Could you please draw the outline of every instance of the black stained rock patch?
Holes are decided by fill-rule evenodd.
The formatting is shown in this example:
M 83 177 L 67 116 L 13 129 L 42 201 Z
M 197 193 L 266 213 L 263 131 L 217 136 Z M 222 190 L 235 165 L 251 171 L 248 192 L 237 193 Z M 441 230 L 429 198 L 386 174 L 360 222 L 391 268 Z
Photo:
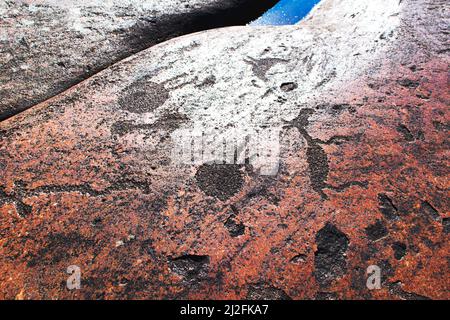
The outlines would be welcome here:
M 416 81 L 409 79 L 402 79 L 397 81 L 398 84 L 404 87 L 412 89 L 415 89 L 421 84 L 417 81 Z
M 346 111 L 350 113 L 355 113 L 357 109 L 359 106 L 358 104 L 338 103 L 320 103 L 315 106 L 315 110 L 321 111 L 331 115 L 338 115 Z
M 204 193 L 210 196 L 212 196 L 224 201 L 228 199 L 240 191 L 244 183 L 243 174 L 241 171 L 241 165 L 231 164 L 204 164 L 199 167 L 195 176 L 196 178 L 197 184 Z
M 285 92 L 289 92 L 294 90 L 298 87 L 296 83 L 292 82 L 289 82 L 281 84 L 280 89 Z
M 381 212 L 386 218 L 390 220 L 394 220 L 398 219 L 398 210 L 396 206 L 394 205 L 392 201 L 387 195 L 383 194 L 378 194 L 379 208 Z
M 245 232 L 245 227 L 243 223 L 238 223 L 233 215 L 232 217 L 228 218 L 224 225 L 227 229 L 231 237 L 237 237 L 244 234 Z
M 444 218 L 443 221 L 443 229 L 444 233 L 448 234 L 449 232 L 450 234 L 450 218 Z
M 449 131 L 450 129 L 450 124 L 441 123 L 441 122 L 435 120 L 435 121 L 432 122 L 435 129 L 439 131 Z
M 29 259 L 27 263 L 28 268 L 38 265 L 54 265 L 63 261 L 69 262 L 81 255 L 85 253 L 91 249 L 95 248 L 95 240 L 87 238 L 76 232 L 71 232 L 67 234 L 56 233 L 49 234 L 45 239 L 45 243 L 36 253 L 29 254 Z
M 141 114 L 153 111 L 164 104 L 169 97 L 169 92 L 163 85 L 152 82 L 148 78 L 143 78 L 130 85 L 123 90 L 118 102 L 121 109 L 134 113 Z
M 314 275 L 317 281 L 322 287 L 330 285 L 333 280 L 338 278 L 345 274 L 347 267 L 346 258 L 345 254 L 348 248 L 349 240 L 347 236 L 331 223 L 327 223 L 316 235 L 316 240 L 317 250 L 315 253 L 314 263 L 315 267 Z
M 256 77 L 263 81 L 267 81 L 266 73 L 275 65 L 281 63 L 286 63 L 287 61 L 282 59 L 276 58 L 270 58 L 256 59 L 248 58 L 248 59 L 244 61 L 252 66 L 252 71 Z
M 381 239 L 388 235 L 388 230 L 382 221 L 378 220 L 373 224 L 368 226 L 365 230 L 368 237 L 370 241 L 376 241 Z
M 213 86 L 216 82 L 217 80 L 215 76 L 213 75 L 211 75 L 207 77 L 198 85 L 196 87 L 200 88 L 205 87 L 209 87 Z
M 367 287 L 367 267 L 369 266 L 364 264 L 364 267 L 358 266 L 353 266 L 350 276 L 350 288 L 351 288 L 357 292 L 358 296 L 362 299 L 366 300 L 371 298 L 371 296 Z
M 314 114 L 314 110 L 309 108 L 304 108 L 306 109 L 302 109 L 298 116 L 287 124 L 298 129 L 302 135 L 310 136 L 306 133 L 306 128 L 309 124 L 309 117 Z
M 426 201 L 422 201 L 419 211 L 421 215 L 431 218 L 436 221 L 439 221 L 441 218 L 439 213 L 430 203 Z
M 313 190 L 320 194 L 322 199 L 327 199 L 327 195 L 323 191 L 327 186 L 326 180 L 327 180 L 329 172 L 329 167 L 327 155 L 318 141 L 312 138 L 307 131 L 306 128 L 309 124 L 309 118 L 315 111 L 311 109 L 307 108 L 302 110 L 300 114 L 294 119 L 288 123 L 288 126 L 295 127 L 306 140 L 308 145 L 306 153 L 307 161 L 309 168 L 309 176 Z
M 24 203 L 23 201 L 17 201 L 16 203 L 15 201 L 15 206 L 18 213 L 21 217 L 25 217 L 29 216 L 32 212 L 33 207 Z
M 328 178 L 329 170 L 328 159 L 326 154 L 322 147 L 318 144 L 308 143 L 308 146 L 306 154 L 309 167 L 310 178 L 313 190 L 320 194 L 322 198 L 326 199 L 327 198 L 323 191 L 326 186 L 325 180 Z
M 261 283 L 256 283 L 258 284 L 253 284 L 249 286 L 247 294 L 247 300 L 291 300 L 293 299 L 282 290 L 275 287 L 269 284 Z
M 155 131 L 159 129 L 172 132 L 177 129 L 180 125 L 188 120 L 188 118 L 181 114 L 175 113 L 166 113 L 161 116 L 155 123 L 147 124 L 149 123 L 137 123 L 131 120 L 122 120 L 114 122 L 111 126 L 110 129 L 111 134 L 120 137 L 130 133 L 144 131 L 150 132 Z
M 290 262 L 294 264 L 297 264 L 305 262 L 307 259 L 307 255 L 303 254 L 299 254 L 297 255 L 292 258 L 291 258 Z
M 28 216 L 32 213 L 33 207 L 24 203 L 22 198 L 20 195 L 12 194 L 10 195 L 5 192 L 3 187 L 0 186 L 0 205 L 2 205 L 6 203 L 12 203 L 15 205 L 18 215 L 19 215 L 24 218 Z
M 395 242 L 392 244 L 392 248 L 394 252 L 394 255 L 395 259 L 400 260 L 405 256 L 407 248 L 406 244 L 405 244 L 401 242 Z
M 103 273 L 99 272 L 93 276 L 87 277 L 82 277 L 82 285 L 84 294 L 83 299 L 92 300 L 105 300 L 105 293 L 102 289 L 107 286 L 105 277 Z M 61 281 L 60 286 L 60 290 L 67 290 L 67 281 Z M 127 286 L 124 288 L 128 288 L 128 284 Z M 116 284 L 119 285 L 119 283 Z
M 412 292 L 408 292 L 402 289 L 402 283 L 400 282 L 389 283 L 389 291 L 393 294 L 399 297 L 403 300 L 415 300 L 413 301 L 422 300 L 431 300 L 430 298 L 422 295 L 417 294 Z
M 375 262 L 375 265 L 379 266 L 379 267 L 381 270 L 381 282 L 383 286 L 389 284 L 390 278 L 392 278 L 393 277 L 395 273 L 395 269 L 394 269 L 389 261 L 385 259 L 380 261 Z
M 185 281 L 190 282 L 195 282 L 207 279 L 208 277 L 208 270 L 210 262 L 210 257 L 206 255 L 195 255 L 187 254 L 182 256 L 171 259 L 170 263 L 171 269 L 173 272 L 183 277 Z
M 117 121 L 111 125 L 111 126 L 110 130 L 112 135 L 120 136 L 120 137 L 132 132 L 140 130 L 150 130 L 155 127 L 154 126 L 153 124 L 136 124 L 135 121 L 126 120 L 122 121 Z
M 397 126 L 397 131 L 401 134 L 402 134 L 404 138 L 407 142 L 411 142 L 415 140 L 414 136 L 411 132 L 405 125 L 401 124 Z

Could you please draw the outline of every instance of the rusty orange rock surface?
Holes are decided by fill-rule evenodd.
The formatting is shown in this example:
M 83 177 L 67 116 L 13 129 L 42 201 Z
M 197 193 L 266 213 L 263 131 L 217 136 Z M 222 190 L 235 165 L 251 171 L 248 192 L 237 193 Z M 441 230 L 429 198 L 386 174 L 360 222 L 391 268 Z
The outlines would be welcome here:
M 112 67 L 51 100 L 0 123 L 0 271 L 0 299 L 372 299 L 449 299 L 449 120 L 449 52 L 442 49 L 442 32 L 433 21 L 411 27 L 415 15 L 405 8 L 406 16 L 393 50 L 386 53 L 361 74 L 342 86 L 326 88 L 297 107 L 297 117 L 284 122 L 280 137 L 282 146 L 279 173 L 274 176 L 262 176 L 249 164 L 205 164 L 174 168 L 170 158 L 170 133 L 190 120 L 180 111 L 170 109 L 160 113 L 160 118 L 151 124 L 131 121 L 123 104 L 138 61 L 150 61 L 157 49 L 162 52 L 197 50 L 171 42 Z M 436 17 L 443 1 L 405 1 L 415 10 L 419 6 L 427 18 Z M 372 265 L 380 266 L 382 276 L 381 290 L 368 290 L 366 269 Z M 71 265 L 80 266 L 82 278 L 80 290 L 68 290 L 66 268 Z M 420 30 L 428 31 L 429 44 L 415 38 Z M 140 119 L 144 118 L 134 101 L 133 113 Z M 150 103 L 162 108 L 157 98 L 152 98 Z M 193 86 L 204 85 L 204 79 L 197 79 Z

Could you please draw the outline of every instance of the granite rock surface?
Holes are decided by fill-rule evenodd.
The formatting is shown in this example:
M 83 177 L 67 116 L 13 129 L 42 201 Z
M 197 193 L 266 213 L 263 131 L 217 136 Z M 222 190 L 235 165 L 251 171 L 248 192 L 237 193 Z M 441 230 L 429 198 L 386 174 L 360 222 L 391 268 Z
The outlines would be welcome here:
M 270 6 L 275 0 L 258 1 L 254 0 L 153 0 L 147 1 L 131 0 L 2 0 L 0 7 L 0 121 L 56 95 L 118 61 L 155 44 L 180 35 L 222 26 L 244 24 Z
M 371 1 L 347 0 L 323 0 L 301 24 L 287 27 L 237 27 L 213 30 L 173 39 L 153 47 L 112 66 L 62 94 L 0 123 L 0 234 L 0 298 L 153 299 L 193 298 L 202 299 L 449 299 L 449 221 L 449 90 L 448 3 L 440 0 Z M 212 153 L 190 165 L 176 162 L 178 139 L 199 129 L 201 133 L 212 130 L 219 141 L 230 137 L 236 141 L 235 163 L 219 163 L 221 153 Z M 247 139 L 270 127 L 278 138 L 279 163 L 268 172 L 254 149 L 245 150 Z M 66 289 L 67 266 L 78 265 L 83 273 L 81 290 Z M 381 289 L 369 290 L 366 285 L 368 268 L 375 265 L 381 269 Z

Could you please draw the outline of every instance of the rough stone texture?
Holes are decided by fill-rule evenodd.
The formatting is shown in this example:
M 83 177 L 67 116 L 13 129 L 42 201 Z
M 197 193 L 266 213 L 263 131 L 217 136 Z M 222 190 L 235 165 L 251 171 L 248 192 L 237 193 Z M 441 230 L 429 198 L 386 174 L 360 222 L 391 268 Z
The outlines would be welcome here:
M 1 0 L 0 8 L 0 121 L 59 93 L 119 60 L 162 41 L 180 35 L 212 28 L 246 23 L 272 4 L 276 0 L 149 0 L 145 1 L 139 0 Z
M 366 299 L 449 299 L 449 159 L 448 140 L 450 95 L 448 89 L 449 52 L 448 39 L 449 14 L 447 1 L 435 0 L 375 1 L 325 0 L 299 26 L 253 29 L 241 27 L 216 30 L 175 39 L 154 47 L 113 66 L 68 91 L 1 123 L 0 167 L 2 171 L 0 190 L 0 298 L 37 298 L 114 299 L 135 298 Z M 281 162 L 277 176 L 261 176 L 254 165 L 215 165 L 208 162 L 191 166 L 175 166 L 171 154 L 178 131 L 201 126 L 214 127 L 222 134 L 240 136 L 263 125 L 280 128 Z M 65 286 L 67 266 L 78 265 L 82 271 L 82 290 L 68 291 Z M 382 290 L 369 291 L 366 286 L 367 266 L 378 265 L 382 271 Z M 149 89 L 151 99 L 140 91 L 143 86 Z M 224 185 L 217 182 L 224 175 Z

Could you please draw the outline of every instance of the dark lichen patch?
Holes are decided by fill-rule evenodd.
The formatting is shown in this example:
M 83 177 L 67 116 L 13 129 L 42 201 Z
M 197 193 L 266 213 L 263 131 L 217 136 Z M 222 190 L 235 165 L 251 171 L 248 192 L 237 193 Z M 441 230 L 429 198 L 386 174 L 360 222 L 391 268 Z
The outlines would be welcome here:
M 375 265 L 379 266 L 381 270 L 381 281 L 382 285 L 388 285 L 389 283 L 389 279 L 390 279 L 394 276 L 395 272 L 395 269 L 394 269 L 389 261 L 389 260 L 384 259 L 375 263 Z
M 364 267 L 358 266 L 353 266 L 352 270 L 350 274 L 350 281 L 351 279 L 350 287 L 353 291 L 354 289 L 362 299 L 370 299 L 371 297 L 368 290 L 367 289 L 367 267 L 364 263 Z
M 253 284 L 249 286 L 246 299 L 251 300 L 292 300 L 292 298 L 288 295 L 284 291 L 273 286 L 269 284 L 257 283 L 258 284 Z
M 432 92 L 433 91 L 425 90 L 421 91 L 423 92 L 419 92 L 415 95 L 419 98 L 423 100 L 427 100 L 427 101 L 431 98 Z
M 206 77 L 200 84 L 195 87 L 199 88 L 208 87 L 214 86 L 214 85 L 216 82 L 217 81 L 215 76 L 213 75 L 209 75 L 211 76 Z
M 282 59 L 276 58 L 270 58 L 256 59 L 248 58 L 248 59 L 244 61 L 252 66 L 252 71 L 255 75 L 257 77 L 263 81 L 267 80 L 266 74 L 274 65 L 287 62 L 287 61 Z
M 162 84 L 158 84 L 150 81 L 146 78 L 137 81 L 124 89 L 118 101 L 121 109 L 134 113 L 141 114 L 153 111 L 164 104 L 169 97 L 169 91 Z
M 329 170 L 328 159 L 326 153 L 320 145 L 311 143 L 308 146 L 306 154 L 309 167 L 309 172 L 312 186 L 313 190 L 319 193 L 322 198 L 326 199 L 327 197 L 323 191 L 323 189 L 327 186 L 325 182 L 328 176 Z
M 388 235 L 388 230 L 382 221 L 378 220 L 373 224 L 368 226 L 365 230 L 369 240 L 373 241 L 377 241 L 383 238 Z
M 292 82 L 289 82 L 281 84 L 280 89 L 285 92 L 289 92 L 294 90 L 297 89 L 298 85 L 296 83 Z
M 3 187 L 0 187 L 0 206 L 7 203 L 13 203 L 15 206 L 17 213 L 20 217 L 24 218 L 30 215 L 31 214 L 33 209 L 32 206 L 25 204 L 22 199 L 23 197 L 20 195 L 15 193 L 11 194 L 8 194 L 5 192 Z
M 172 132 L 173 131 L 179 128 L 181 124 L 186 123 L 189 119 L 188 117 L 183 114 L 177 112 L 171 113 L 167 112 L 162 115 L 155 123 L 155 127 L 159 128 L 160 129 Z
M 392 244 L 392 248 L 394 252 L 394 255 L 395 259 L 400 260 L 405 256 L 407 248 L 406 244 L 405 244 L 401 242 L 395 242 Z
M 173 272 L 183 277 L 185 281 L 190 282 L 194 282 L 204 280 L 208 278 L 208 270 L 210 262 L 210 257 L 206 255 L 197 255 L 187 254 L 182 256 L 171 259 L 169 263 Z
M 306 108 L 301 110 L 301 111 L 297 117 L 291 121 L 287 123 L 289 127 L 294 127 L 298 129 L 302 135 L 306 135 L 310 138 L 309 134 L 307 134 L 306 129 L 306 128 L 309 124 L 309 117 L 314 114 L 314 110 L 309 108 Z
M 385 194 L 378 194 L 379 208 L 380 212 L 384 215 L 385 218 L 390 220 L 394 220 L 398 219 L 398 211 L 397 207 L 393 204 L 392 200 Z
M 443 221 L 443 229 L 444 233 L 448 234 L 449 232 L 450 234 L 450 218 L 444 218 Z
M 154 261 L 159 260 L 159 258 L 154 247 L 154 243 L 152 239 L 147 239 L 140 242 L 139 249 L 141 255 L 147 255 L 153 259 Z
M 147 202 L 148 201 L 143 202 L 141 206 L 140 205 L 137 211 L 140 212 L 147 214 L 149 212 L 159 214 L 164 211 L 167 207 L 167 199 L 164 195 L 163 197 L 155 199 L 151 201 Z
M 121 137 L 132 132 L 143 130 L 150 130 L 155 127 L 154 126 L 153 124 L 137 124 L 133 121 L 127 120 L 123 120 L 125 121 L 118 121 L 112 124 L 110 130 L 112 135 L 115 135 Z
M 423 216 L 431 218 L 436 221 L 442 220 L 441 219 L 441 217 L 438 211 L 427 201 L 422 201 L 419 211 L 419 213 Z
M 18 202 L 15 202 L 16 209 L 18 213 L 21 217 L 25 217 L 31 214 L 33 209 L 32 206 L 28 205 L 21 201 L 16 201 Z
M 358 107 L 362 106 L 359 104 L 337 103 L 332 104 L 330 103 L 321 103 L 323 104 L 318 104 L 315 106 L 315 110 L 325 112 L 332 115 L 337 115 L 341 114 L 346 111 L 350 113 L 355 113 Z
M 176 113 L 166 113 L 154 123 L 149 124 L 145 123 L 137 123 L 131 120 L 127 120 L 117 121 L 112 124 L 110 130 L 111 134 L 116 136 L 121 137 L 127 134 L 135 132 L 152 132 L 158 129 L 165 130 L 171 132 L 177 129 L 180 125 L 189 119 L 183 115 Z
M 316 235 L 316 240 L 317 250 L 315 253 L 314 263 L 315 267 L 314 275 L 318 283 L 322 286 L 326 286 L 330 285 L 332 281 L 344 275 L 346 271 L 347 267 L 346 257 L 345 254 L 348 248 L 349 240 L 347 236 L 331 223 L 327 223 L 322 229 L 320 229 Z
M 233 216 L 229 218 L 228 218 L 224 224 L 225 227 L 228 231 L 231 237 L 237 237 L 244 234 L 245 232 L 245 225 L 242 223 L 238 222 L 234 216 Z
M 84 253 L 87 252 L 95 246 L 95 240 L 87 238 L 76 232 L 72 232 L 67 234 L 59 233 L 50 234 L 45 240 L 44 246 L 35 254 L 30 254 L 30 258 L 26 264 L 30 267 L 37 265 L 50 265 L 75 258 Z
M 241 170 L 242 166 L 233 164 L 204 164 L 199 167 L 195 176 L 198 185 L 205 194 L 215 197 L 223 201 L 227 200 L 240 191 L 244 183 L 243 174 Z
M 123 279 L 122 281 L 126 283 L 125 287 L 124 288 L 123 295 L 122 297 L 129 300 L 134 299 L 137 297 L 137 293 L 147 292 L 146 291 L 155 283 L 151 280 L 144 277 L 140 276 L 133 279 Z M 120 281 L 119 283 L 116 285 L 120 285 Z
M 435 120 L 435 121 L 432 122 L 435 129 L 439 131 L 449 131 L 450 129 L 450 124 L 446 124 Z M 0 136 L 1 138 L 1 134 Z
M 88 277 L 82 277 L 82 284 L 83 290 L 85 294 L 83 298 L 89 300 L 105 300 L 105 292 L 102 290 L 108 285 L 106 280 L 100 272 L 94 276 Z M 62 281 L 60 285 L 61 290 L 67 290 L 67 281 Z
M 327 186 L 326 181 L 328 177 L 329 171 L 328 158 L 325 152 L 316 139 L 312 138 L 307 131 L 306 128 L 309 124 L 309 118 L 314 112 L 314 110 L 308 108 L 302 110 L 300 114 L 293 120 L 287 123 L 288 127 L 295 127 L 299 132 L 304 137 L 308 144 L 306 155 L 309 168 L 309 173 L 312 189 L 321 195 L 322 199 L 327 199 L 327 195 L 323 191 Z
M 402 134 L 404 138 L 407 142 L 411 142 L 415 140 L 414 136 L 411 132 L 405 125 L 401 124 L 397 126 L 397 131 L 401 134 Z
M 348 142 L 352 140 L 355 140 L 354 137 L 338 135 L 337 135 L 329 138 L 328 140 L 324 141 L 317 139 L 315 139 L 316 142 L 321 144 L 330 145 L 341 145 L 346 142 Z
M 418 81 L 414 81 L 410 79 L 402 79 L 397 81 L 398 84 L 404 87 L 412 89 L 416 89 L 420 84 Z

